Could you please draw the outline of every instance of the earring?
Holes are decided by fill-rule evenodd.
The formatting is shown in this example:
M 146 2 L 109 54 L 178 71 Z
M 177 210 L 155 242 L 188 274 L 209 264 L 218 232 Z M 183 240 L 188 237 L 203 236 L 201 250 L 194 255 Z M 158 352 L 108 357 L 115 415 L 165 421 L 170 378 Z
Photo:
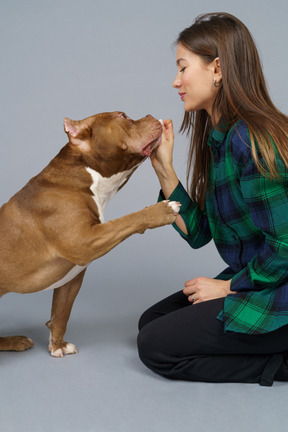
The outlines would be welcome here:
M 217 88 L 219 87 L 221 83 L 220 82 L 217 86 L 216 84 L 217 80 L 216 82 L 216 78 L 213 82 L 214 87 Z

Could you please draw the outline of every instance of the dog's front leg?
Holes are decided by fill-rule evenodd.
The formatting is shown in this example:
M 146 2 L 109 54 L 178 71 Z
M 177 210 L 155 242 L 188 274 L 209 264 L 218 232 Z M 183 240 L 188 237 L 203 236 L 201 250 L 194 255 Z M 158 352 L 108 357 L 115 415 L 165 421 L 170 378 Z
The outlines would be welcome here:
M 69 238 L 65 237 L 65 232 L 63 228 L 62 245 L 61 252 L 65 259 L 78 265 L 86 265 L 92 261 L 104 255 L 130 236 L 137 233 L 142 234 L 147 229 L 151 229 L 173 223 L 181 204 L 167 201 L 162 201 L 137 212 L 129 214 L 117 219 L 111 220 L 102 224 L 91 224 L 91 227 L 86 221 L 85 225 L 78 223 L 78 243 L 72 246 Z M 65 246 L 67 243 L 69 247 Z
M 78 352 L 74 344 L 68 343 L 63 340 L 66 330 L 67 325 L 71 312 L 73 304 L 81 286 L 86 269 L 85 269 L 71 281 L 61 287 L 54 290 L 53 296 L 51 316 L 51 320 L 46 323 L 46 324 L 50 330 L 49 346 L 49 350 L 54 357 L 62 357 L 66 354 L 74 354 Z

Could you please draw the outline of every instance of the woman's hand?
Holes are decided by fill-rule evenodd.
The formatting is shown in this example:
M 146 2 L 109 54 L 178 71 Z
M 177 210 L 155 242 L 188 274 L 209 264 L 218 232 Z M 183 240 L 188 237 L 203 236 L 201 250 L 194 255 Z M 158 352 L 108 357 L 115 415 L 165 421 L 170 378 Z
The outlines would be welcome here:
M 227 281 L 216 279 L 209 278 L 205 277 L 198 277 L 185 282 L 185 288 L 183 289 L 183 293 L 188 296 L 188 300 L 192 303 L 195 304 L 214 299 L 226 297 L 229 294 L 235 294 L 236 292 L 230 291 L 231 279 Z
M 152 153 L 150 157 L 152 165 L 158 177 L 161 187 L 163 193 L 166 199 L 170 199 L 169 198 L 177 186 L 179 182 L 178 178 L 173 167 L 173 154 L 174 138 L 173 125 L 172 120 L 163 120 L 163 127 L 162 140 L 160 146 Z M 186 234 L 188 234 L 186 226 L 181 216 L 178 214 L 175 221 L 176 225 Z
M 173 154 L 174 138 L 173 125 L 172 120 L 163 120 L 163 126 L 162 141 L 159 147 L 152 154 L 150 158 L 153 167 L 156 173 L 160 179 L 168 177 L 171 170 L 173 170 Z

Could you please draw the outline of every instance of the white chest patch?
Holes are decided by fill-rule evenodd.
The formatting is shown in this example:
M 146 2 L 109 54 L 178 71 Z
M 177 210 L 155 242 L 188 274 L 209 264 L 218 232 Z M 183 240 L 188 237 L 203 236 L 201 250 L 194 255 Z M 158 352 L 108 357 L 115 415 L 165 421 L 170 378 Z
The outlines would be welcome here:
M 122 184 L 126 181 L 128 177 L 136 167 L 136 166 L 131 169 L 114 175 L 108 178 L 103 176 L 94 170 L 88 167 L 86 169 L 92 177 L 93 182 L 90 188 L 93 194 L 93 198 L 97 206 L 101 223 L 104 223 L 104 210 L 109 200 L 115 195 Z M 50 286 L 46 288 L 46 290 L 59 288 L 70 281 L 89 265 L 88 264 L 85 266 L 80 266 L 76 265 L 60 280 L 56 282 Z
M 93 194 L 93 198 L 97 206 L 101 223 L 104 223 L 104 211 L 107 204 L 110 199 L 115 195 L 122 184 L 126 181 L 128 177 L 136 167 L 126 171 L 121 172 L 110 177 L 104 177 L 96 171 L 88 167 L 86 169 L 92 177 L 93 182 L 90 188 Z

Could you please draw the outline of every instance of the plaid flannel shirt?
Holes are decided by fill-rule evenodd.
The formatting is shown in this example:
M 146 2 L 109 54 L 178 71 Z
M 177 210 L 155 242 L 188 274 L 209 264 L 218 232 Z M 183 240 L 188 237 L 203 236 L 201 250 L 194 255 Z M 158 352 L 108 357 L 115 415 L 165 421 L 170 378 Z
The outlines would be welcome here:
M 213 157 L 211 164 L 210 185 L 206 194 L 206 206 L 203 213 L 191 199 L 180 182 L 169 198 L 182 203 L 180 212 L 188 231 L 188 236 L 174 224 L 175 228 L 191 247 L 198 248 L 203 246 L 213 239 L 222 258 L 229 266 L 215 278 L 225 280 L 232 279 L 230 289 L 238 293 L 226 296 L 223 310 L 217 318 L 224 321 L 225 331 L 253 334 L 259 334 L 272 331 L 288 323 L 288 170 L 281 159 L 277 154 L 277 170 L 280 177 L 275 179 L 265 177 L 258 171 L 251 154 L 251 144 L 247 127 L 244 122 L 240 121 L 226 133 L 212 128 L 208 142 L 212 149 Z M 159 199 L 164 199 L 162 192 Z

